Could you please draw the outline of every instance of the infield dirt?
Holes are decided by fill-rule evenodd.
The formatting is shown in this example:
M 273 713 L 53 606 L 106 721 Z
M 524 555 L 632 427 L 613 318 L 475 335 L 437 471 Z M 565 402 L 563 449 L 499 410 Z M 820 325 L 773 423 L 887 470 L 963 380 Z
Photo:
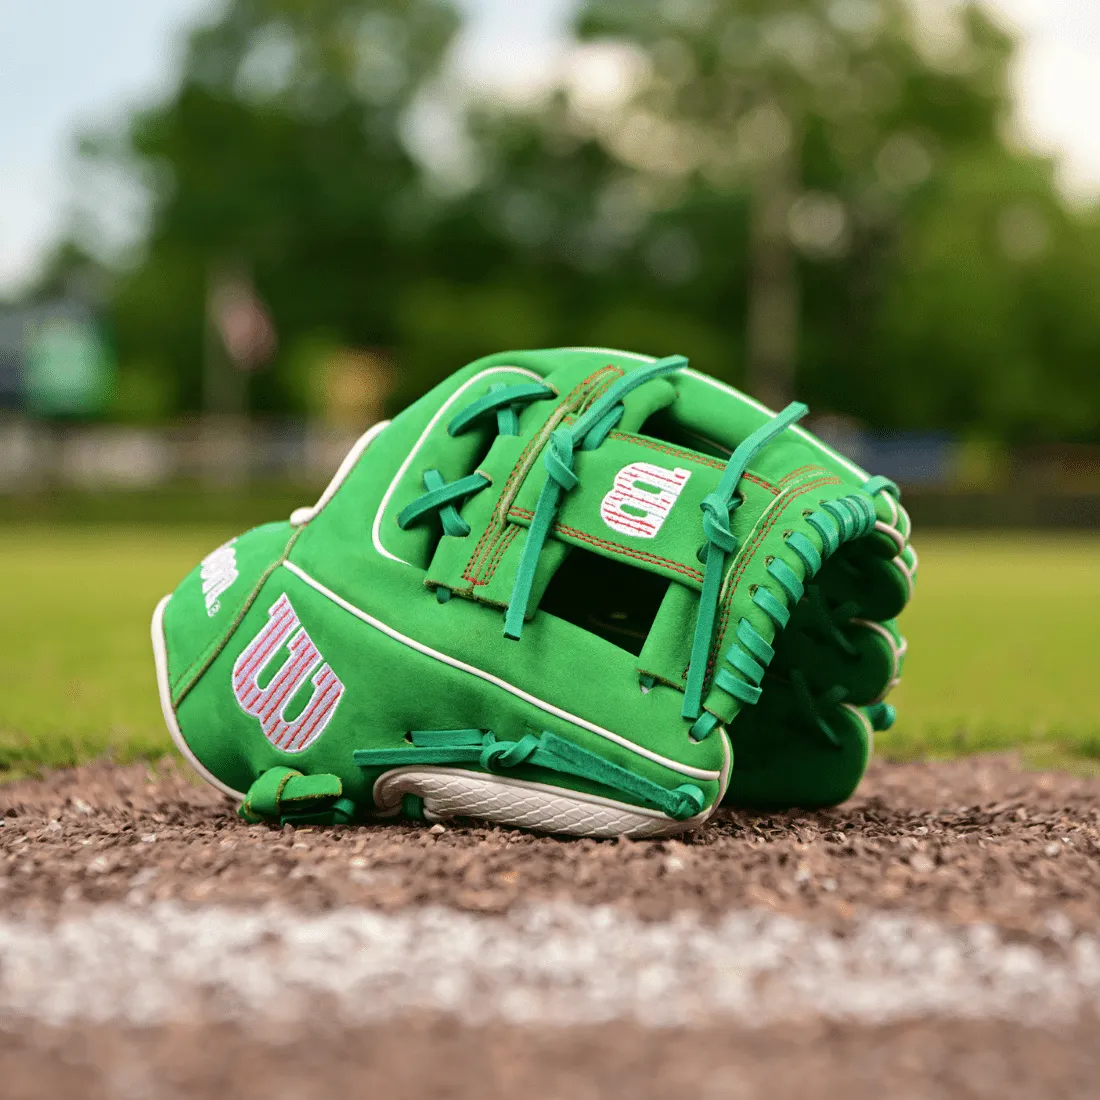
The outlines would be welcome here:
M 1100 934 L 1100 781 L 1023 770 L 1004 756 L 940 764 L 874 765 L 856 799 L 823 813 L 761 814 L 722 811 L 702 831 L 686 839 L 657 842 L 568 841 L 470 825 L 281 830 L 242 825 L 217 793 L 194 785 L 169 762 L 158 768 L 94 766 L 0 788 L 0 920 L 46 924 L 111 905 L 139 913 L 162 905 L 256 911 L 272 904 L 305 917 L 354 909 L 399 915 L 432 906 L 491 918 L 537 903 L 609 907 L 655 925 L 692 912 L 708 923 L 744 910 L 780 914 L 843 939 L 876 914 L 903 914 L 948 927 L 989 925 L 1006 944 L 1018 943 L 1066 964 L 1068 945 Z M 459 1014 L 422 1012 L 370 1023 L 349 1022 L 321 997 L 314 1014 L 263 1038 L 236 1023 L 195 1018 L 152 1027 L 7 1018 L 0 1033 L 0 1093 L 11 1096 L 299 1098 L 384 1090 L 389 1097 L 713 1096 L 988 1097 L 1100 1095 L 1100 1048 L 1092 1014 L 1037 1025 L 1006 1018 L 917 1018 L 896 1022 L 812 1018 L 753 1027 L 732 1019 L 698 1020 L 694 1026 L 652 1028 L 626 1018 L 583 1027 L 475 1023 Z

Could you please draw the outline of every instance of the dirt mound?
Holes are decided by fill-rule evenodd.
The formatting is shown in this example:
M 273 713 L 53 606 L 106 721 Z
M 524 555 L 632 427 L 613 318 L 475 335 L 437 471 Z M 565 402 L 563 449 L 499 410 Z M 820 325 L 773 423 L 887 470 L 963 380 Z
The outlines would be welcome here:
M 564 840 L 469 824 L 428 827 L 404 825 L 294 830 L 242 825 L 218 793 L 196 786 L 170 763 L 160 768 L 93 766 L 0 788 L 0 908 L 52 909 L 65 902 L 172 900 L 254 905 L 270 899 L 312 911 L 345 904 L 389 909 L 432 903 L 472 911 L 501 912 L 522 901 L 561 898 L 580 904 L 619 904 L 657 920 L 687 908 L 711 915 L 750 905 L 836 923 L 871 910 L 902 910 L 955 921 L 985 921 L 1040 938 L 1100 929 L 1100 781 L 1021 770 L 1012 758 L 997 757 L 938 764 L 874 764 L 857 798 L 834 810 L 814 813 L 760 814 L 721 811 L 705 829 L 683 840 L 652 842 Z

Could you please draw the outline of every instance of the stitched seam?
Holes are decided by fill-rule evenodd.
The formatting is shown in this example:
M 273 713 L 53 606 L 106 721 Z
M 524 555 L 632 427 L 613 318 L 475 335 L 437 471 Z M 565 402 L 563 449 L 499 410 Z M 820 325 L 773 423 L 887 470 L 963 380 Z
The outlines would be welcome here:
M 656 682 L 682 692 L 685 690 L 682 684 L 678 684 L 664 676 L 645 667 L 639 664 L 636 670 L 641 674 L 651 676 Z
M 499 529 L 505 522 L 502 506 L 512 490 L 520 470 L 524 469 L 527 461 L 533 450 L 539 446 L 544 437 L 549 435 L 547 428 L 553 429 L 556 413 L 562 410 L 568 411 L 569 405 L 580 397 L 586 386 L 590 385 L 604 371 L 617 369 L 607 366 L 598 370 L 574 387 L 536 435 L 524 449 L 505 483 L 497 508 L 479 539 L 473 553 L 462 574 L 463 579 L 474 582 L 480 569 L 479 557 L 485 546 L 487 540 L 499 537 Z M 559 417 L 559 421 L 565 417 Z
M 506 522 L 506 511 L 509 506 L 508 499 L 521 470 L 526 468 L 527 461 L 533 451 L 541 448 L 551 432 L 570 410 L 569 406 L 583 394 L 586 387 L 593 384 L 603 373 L 611 371 L 620 376 L 626 372 L 610 364 L 598 370 L 574 387 L 547 420 L 540 430 L 524 449 L 505 483 L 493 515 L 482 533 L 462 574 L 462 579 L 474 583 L 483 566 L 478 560 L 489 540 L 500 538 L 500 529 Z
M 728 463 L 692 451 L 679 448 L 637 435 L 621 432 L 611 431 L 609 437 L 646 447 L 675 458 L 679 458 L 709 467 L 719 471 L 724 471 Z M 742 478 L 778 496 L 780 491 L 777 486 L 762 477 L 746 472 Z
M 779 484 L 785 486 L 809 474 L 822 474 L 827 475 L 829 472 L 826 468 L 817 464 L 809 464 L 790 471 L 780 480 Z
M 557 532 L 634 559 L 665 567 L 702 582 L 702 572 L 670 559 L 625 547 L 598 537 L 571 526 L 555 523 L 552 529 Z M 526 509 L 513 507 L 508 515 L 524 519 L 533 519 L 533 513 Z
M 726 635 L 734 594 L 751 561 L 767 536 L 793 503 L 804 494 L 824 485 L 841 484 L 839 477 L 831 476 L 801 486 L 791 491 L 790 499 L 774 511 L 765 525 L 756 531 L 749 542 L 744 547 L 730 576 L 730 583 L 721 604 L 715 638 L 708 660 L 706 677 L 710 680 Z M 686 679 L 689 669 L 685 668 L 681 679 Z
M 513 524 L 509 524 L 505 530 L 503 536 L 497 541 L 497 545 L 487 561 L 483 565 L 481 576 L 484 578 L 472 581 L 473 586 L 486 585 L 492 580 L 501 561 L 518 534 L 520 528 Z
M 599 382 L 585 397 L 578 409 L 578 416 L 605 394 L 615 379 L 608 377 Z M 619 378 L 626 373 L 622 368 L 618 368 L 611 364 L 607 364 L 601 371 L 613 370 Z
M 725 469 L 726 463 L 698 453 L 682 449 L 637 435 L 613 430 L 609 434 L 609 438 L 621 440 L 640 445 L 667 455 L 695 462 L 721 471 Z

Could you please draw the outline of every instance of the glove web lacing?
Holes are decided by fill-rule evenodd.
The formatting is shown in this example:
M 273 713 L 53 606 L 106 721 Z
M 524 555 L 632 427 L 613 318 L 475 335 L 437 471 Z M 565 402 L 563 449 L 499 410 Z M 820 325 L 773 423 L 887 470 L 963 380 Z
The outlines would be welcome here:
M 698 555 L 705 567 L 682 709 L 683 717 L 692 721 L 691 737 L 702 741 L 719 724 L 717 717 L 701 707 L 721 588 L 729 559 L 739 548 L 730 526 L 731 515 L 743 502 L 737 488 L 751 461 L 768 444 L 809 412 L 804 404 L 795 402 L 750 434 L 732 453 L 717 487 L 702 502 L 705 543 Z M 571 425 L 552 431 L 543 455 L 547 474 L 525 540 L 505 617 L 504 636 L 520 640 L 539 560 L 564 495 L 580 484 L 574 468 L 574 451 L 597 449 L 624 414 L 623 398 L 637 387 L 687 366 L 685 356 L 669 356 L 622 376 Z M 774 655 L 773 647 L 748 620 L 742 617 L 724 661 L 732 668 L 720 667 L 712 679 L 715 685 L 742 703 L 755 704 L 761 696 L 764 671 Z M 480 471 L 446 484 L 438 470 L 429 469 L 422 475 L 426 491 L 398 513 L 398 524 L 404 529 L 431 512 L 438 513 L 446 535 L 465 537 L 471 532 L 455 503 L 491 485 L 491 479 Z M 453 417 L 447 431 L 454 437 L 488 414 L 496 414 L 498 434 L 519 434 L 517 407 L 558 395 L 547 383 L 527 382 L 514 385 L 498 384 Z M 825 503 L 806 520 L 821 536 L 825 557 L 841 544 L 874 528 L 876 516 L 869 500 L 861 493 Z M 750 587 L 752 602 L 771 620 L 777 633 L 789 623 L 790 609 L 804 596 L 804 584 L 787 564 L 775 557 L 766 562 L 767 572 L 787 597 L 786 605 L 762 585 Z M 788 536 L 785 544 L 801 558 L 808 578 L 822 567 L 822 553 L 799 531 Z M 868 482 L 868 493 L 893 486 L 884 479 Z

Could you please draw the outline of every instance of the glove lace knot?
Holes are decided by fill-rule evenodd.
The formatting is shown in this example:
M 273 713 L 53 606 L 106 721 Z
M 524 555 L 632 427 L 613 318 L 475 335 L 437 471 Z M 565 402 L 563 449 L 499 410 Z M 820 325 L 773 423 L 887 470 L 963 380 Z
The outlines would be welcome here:
M 682 356 L 668 356 L 622 376 L 579 417 L 571 427 L 556 429 L 551 435 L 543 459 L 548 475 L 540 493 L 532 520 L 528 528 L 505 618 L 504 635 L 516 641 L 521 637 L 540 556 L 555 520 L 563 494 L 572 491 L 580 483 L 574 469 L 574 453 L 577 448 L 592 450 L 599 446 L 622 415 L 622 401 L 626 395 L 641 385 L 686 366 L 688 360 Z

